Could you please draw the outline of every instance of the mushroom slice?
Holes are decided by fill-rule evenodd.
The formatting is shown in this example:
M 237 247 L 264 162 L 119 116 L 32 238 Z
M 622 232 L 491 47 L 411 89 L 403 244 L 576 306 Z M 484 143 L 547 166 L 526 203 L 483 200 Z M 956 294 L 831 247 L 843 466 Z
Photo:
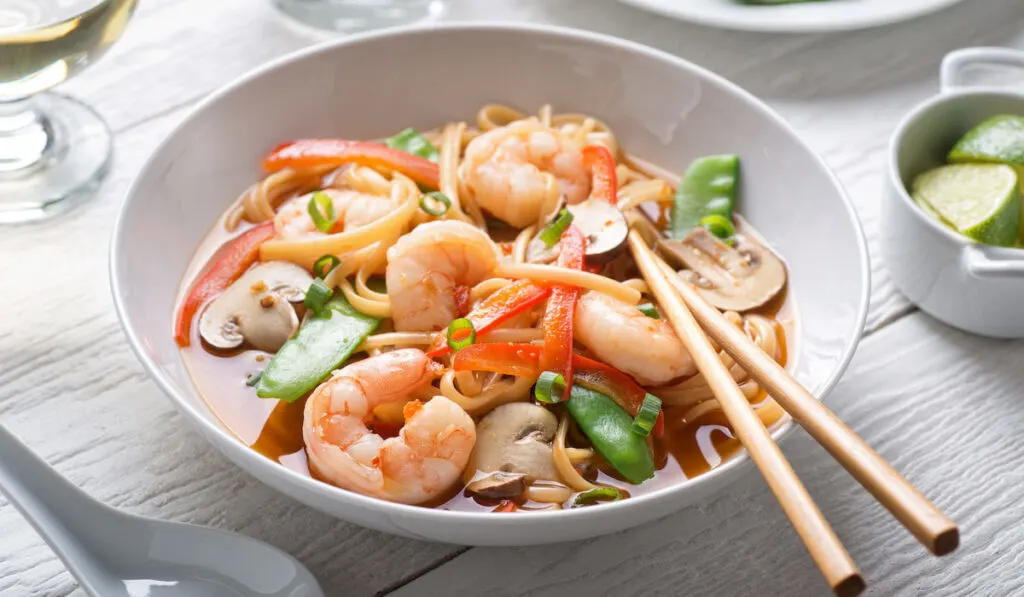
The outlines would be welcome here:
M 313 278 L 300 266 L 285 261 L 275 261 L 259 265 L 249 270 L 210 303 L 201 316 L 199 329 L 202 339 L 211 346 L 221 349 L 237 348 L 246 340 L 256 349 L 273 352 L 279 349 L 297 330 L 299 322 L 295 309 L 290 303 L 301 301 Z
M 527 478 L 525 474 L 496 471 L 468 484 L 466 488 L 469 492 L 480 497 L 490 499 L 511 499 L 521 496 L 527 489 Z
M 586 238 L 586 246 L 585 255 L 588 263 L 600 265 L 609 262 L 624 250 L 629 228 L 625 217 L 616 206 L 603 200 L 589 200 L 565 207 L 573 216 L 572 225 L 576 226 Z M 527 247 L 527 261 L 531 263 L 548 263 L 555 260 L 560 252 L 558 243 L 549 248 L 536 236 Z
M 552 454 L 551 442 L 557 429 L 557 417 L 544 407 L 528 403 L 511 403 L 497 407 L 481 420 L 477 427 L 477 439 L 470 465 L 472 469 L 487 473 L 498 472 L 523 474 L 526 483 L 539 479 L 560 481 Z
M 778 294 L 786 284 L 786 272 L 782 261 L 768 249 L 745 236 L 738 236 L 734 248 L 721 241 L 704 228 L 695 228 L 683 241 L 661 240 L 660 245 L 664 253 L 685 265 L 688 269 L 680 272 L 681 276 L 694 285 L 707 301 L 720 309 L 743 312 L 762 306 Z

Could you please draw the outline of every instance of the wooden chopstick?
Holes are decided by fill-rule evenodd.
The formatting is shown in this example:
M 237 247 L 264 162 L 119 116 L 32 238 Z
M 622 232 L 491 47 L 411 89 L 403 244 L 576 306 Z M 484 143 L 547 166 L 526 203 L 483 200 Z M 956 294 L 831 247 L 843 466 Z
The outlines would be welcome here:
M 630 230 L 628 240 L 633 256 L 646 282 L 713 392 L 737 437 L 749 453 L 835 594 L 842 597 L 858 595 L 864 588 L 864 582 L 850 557 L 739 388 L 701 328 L 682 300 L 667 280 L 654 255 L 636 230 Z
M 919 540 L 935 555 L 944 555 L 956 549 L 960 540 L 957 526 L 833 413 L 795 380 L 787 371 L 749 339 L 746 334 L 733 325 L 713 306 L 703 299 L 693 287 L 683 281 L 660 257 L 654 257 L 665 278 L 687 305 L 704 330 L 752 377 L 821 445 Z

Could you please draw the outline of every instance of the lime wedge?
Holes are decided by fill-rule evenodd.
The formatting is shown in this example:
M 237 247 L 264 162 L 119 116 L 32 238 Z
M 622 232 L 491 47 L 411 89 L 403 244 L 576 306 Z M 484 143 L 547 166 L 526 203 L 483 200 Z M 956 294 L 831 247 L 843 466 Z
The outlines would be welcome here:
M 1020 226 L 1021 200 L 1017 174 L 1013 168 L 1004 165 L 986 164 L 957 164 L 937 168 L 919 175 L 913 182 L 913 195 L 916 202 L 926 204 L 943 220 L 960 233 L 978 242 L 994 245 L 1011 246 L 1015 244 Z
M 1007 164 L 1016 167 L 1020 173 L 1024 175 L 1024 116 L 1010 115 L 992 116 L 975 127 L 956 143 L 947 158 L 951 163 L 982 162 Z

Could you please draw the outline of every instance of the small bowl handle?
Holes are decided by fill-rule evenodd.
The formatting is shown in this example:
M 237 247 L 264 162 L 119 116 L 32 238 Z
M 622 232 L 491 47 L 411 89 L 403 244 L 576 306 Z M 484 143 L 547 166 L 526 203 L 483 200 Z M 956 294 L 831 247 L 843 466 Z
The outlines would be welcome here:
M 962 264 L 964 269 L 973 276 L 981 278 L 1017 278 L 1024 277 L 1024 256 L 1019 255 L 1024 252 L 1018 249 L 1008 253 L 1006 248 L 983 247 L 976 245 L 969 245 L 963 249 L 962 258 Z
M 962 49 L 951 52 L 945 56 L 942 62 L 940 73 L 941 92 L 945 93 L 969 86 L 963 82 L 963 73 L 972 66 L 981 65 L 999 65 L 1012 66 L 1024 68 L 1024 52 L 1008 48 L 990 47 L 975 47 Z

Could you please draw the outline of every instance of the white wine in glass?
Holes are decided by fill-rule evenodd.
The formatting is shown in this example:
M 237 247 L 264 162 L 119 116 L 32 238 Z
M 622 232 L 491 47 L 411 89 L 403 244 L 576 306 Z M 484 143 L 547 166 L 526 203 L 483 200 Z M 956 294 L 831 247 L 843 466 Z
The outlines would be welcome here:
M 106 173 L 111 153 L 111 136 L 104 122 L 91 108 L 69 97 L 45 91 L 63 82 L 97 60 L 121 36 L 138 0 L 0 0 L 0 224 L 42 219 L 63 211 L 78 199 L 91 194 Z

